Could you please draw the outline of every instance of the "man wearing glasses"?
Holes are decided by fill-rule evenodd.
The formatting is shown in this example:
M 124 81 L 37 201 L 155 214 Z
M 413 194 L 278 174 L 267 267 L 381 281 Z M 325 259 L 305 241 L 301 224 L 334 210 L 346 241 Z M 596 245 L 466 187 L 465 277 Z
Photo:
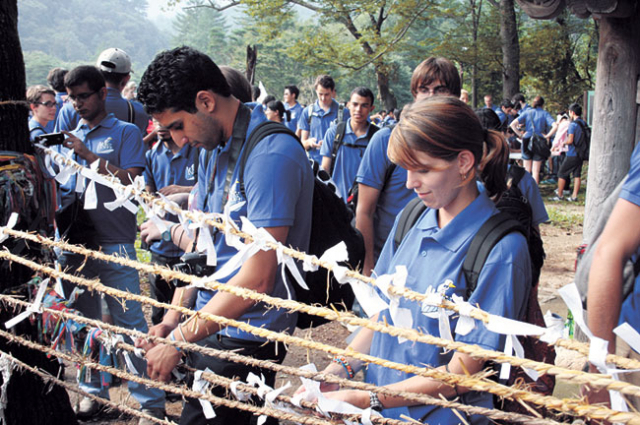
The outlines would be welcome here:
M 73 149 L 73 159 L 87 167 L 98 161 L 98 172 L 106 175 L 113 174 L 124 184 L 130 184 L 136 176 L 141 175 L 145 165 L 145 158 L 141 132 L 136 126 L 119 120 L 111 113 L 107 113 L 105 102 L 107 91 L 104 78 L 98 69 L 92 66 L 79 66 L 68 73 L 65 78 L 68 98 L 81 120 L 77 128 L 71 132 L 62 132 L 67 136 L 60 150 L 63 155 Z M 116 254 L 136 259 L 134 244 L 137 231 L 136 216 L 124 207 L 109 211 L 104 204 L 116 200 L 112 189 L 96 184 L 97 202 L 92 206 L 87 206 L 91 192 L 86 190 L 83 198 L 77 191 L 76 175 L 60 186 L 63 208 L 72 208 L 73 202 L 80 202 L 84 207 L 85 218 L 72 220 L 71 228 L 87 222 L 92 226 L 87 230 L 83 229 L 73 242 L 85 244 L 106 254 Z M 89 259 L 80 272 L 88 279 L 96 277 L 105 285 L 136 294 L 140 293 L 139 278 L 136 270 L 106 262 L 101 262 Z M 129 301 L 125 307 L 115 298 L 106 295 L 105 300 L 116 326 L 147 332 L 147 325 L 140 304 Z M 129 390 L 141 405 L 142 411 L 158 418 L 164 418 L 164 391 L 148 388 L 130 381 Z M 100 294 L 86 290 L 73 305 L 86 316 L 93 319 L 101 319 L 101 307 Z M 98 396 L 108 398 L 108 388 L 103 386 L 98 373 L 93 371 L 90 382 L 81 382 L 80 387 L 85 391 Z M 77 414 L 79 418 L 86 419 L 100 412 L 100 406 L 89 397 L 81 401 Z M 63 253 L 59 260 L 63 267 L 78 268 L 85 259 L 69 253 Z M 138 371 L 146 370 L 145 361 L 132 356 L 135 367 Z M 66 281 L 65 294 L 71 294 L 72 286 Z M 58 227 L 63 237 L 66 229 Z
M 95 65 L 105 80 L 107 92 L 106 99 L 106 112 L 114 114 L 117 119 L 135 124 L 144 137 L 149 123 L 149 118 L 141 104 L 134 100 L 126 100 L 121 93 L 126 85 L 130 81 L 131 71 L 131 60 L 128 54 L 119 48 L 109 48 L 100 54 Z M 57 116 L 55 131 L 65 130 L 70 131 L 76 128 L 81 118 L 72 105 L 68 101 Z

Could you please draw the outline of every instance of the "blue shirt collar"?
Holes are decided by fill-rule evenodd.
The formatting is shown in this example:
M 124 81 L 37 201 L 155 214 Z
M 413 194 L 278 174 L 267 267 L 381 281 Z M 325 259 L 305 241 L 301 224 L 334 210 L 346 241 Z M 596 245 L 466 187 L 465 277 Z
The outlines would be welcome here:
M 93 131 L 100 127 L 103 127 L 109 129 L 115 126 L 118 121 L 113 113 L 108 113 L 106 117 L 97 125 L 92 129 L 90 129 L 87 123 L 82 118 L 80 128 L 88 132 Z
M 483 224 L 493 213 L 495 209 L 495 203 L 482 191 L 477 198 L 453 219 L 445 228 L 441 229 L 438 227 L 437 210 L 429 209 L 419 220 L 416 226 L 419 229 L 424 231 L 424 237 L 431 237 L 450 251 L 455 252 L 470 238 L 474 236 Z

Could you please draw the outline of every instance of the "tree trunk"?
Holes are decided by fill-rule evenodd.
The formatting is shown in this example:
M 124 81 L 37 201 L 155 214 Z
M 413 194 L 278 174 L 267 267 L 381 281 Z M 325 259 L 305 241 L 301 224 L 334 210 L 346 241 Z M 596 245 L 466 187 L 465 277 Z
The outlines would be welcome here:
M 29 141 L 28 120 L 28 106 L 25 102 L 26 84 L 23 57 L 18 32 L 17 22 L 18 14 L 16 0 L 2 0 L 0 4 L 0 72 L 0 119 L 0 150 L 7 150 L 25 153 L 31 153 L 33 149 Z
M 380 66 L 376 67 L 377 84 L 379 95 L 381 100 L 382 108 L 389 110 L 393 109 L 397 107 L 397 100 L 395 96 L 391 91 L 389 85 L 389 79 L 388 75 L 384 71 L 384 67 Z
M 257 47 L 248 45 L 247 47 L 246 70 L 246 77 L 249 82 L 253 85 L 255 81 L 255 74 L 257 59 Z
M 600 21 L 600 36 L 594 108 L 592 140 L 590 154 L 587 199 L 585 212 L 584 235 L 585 239 L 589 237 L 597 220 L 599 208 L 607 196 L 626 175 L 630 165 L 629 161 L 636 139 L 638 92 L 638 76 L 640 72 L 640 9 L 636 9 L 634 16 L 627 18 L 611 18 L 603 17 Z
M 31 153 L 34 149 L 29 141 L 28 120 L 28 107 L 25 100 L 25 70 L 17 24 L 18 15 L 17 0 L 1 0 L 0 5 L 0 143 L 0 149 L 23 153 Z M 0 394 L 8 398 L 7 407 L 4 412 L 6 425 L 30 424 L 35 425 L 56 423 L 63 424 L 77 424 L 66 390 L 58 385 L 51 388 L 44 384 L 41 378 L 33 374 L 16 370 L 9 382 L 6 394 Z M 55 376 L 61 367 L 55 359 L 48 359 L 44 353 L 12 344 L 0 337 L 0 350 L 7 352 L 26 363 L 46 371 Z M 25 276 L 30 276 L 32 271 L 15 265 L 8 270 L 7 264 L 1 264 L 2 268 L 0 283 L 0 292 L 25 282 Z M 29 321 L 25 321 L 17 326 L 16 333 L 35 338 L 37 330 Z M 12 309 L 0 306 L 0 323 L 3 323 L 17 313 Z M 28 196 L 44 200 L 43 188 L 39 187 Z M 21 216 L 19 224 L 25 228 L 29 223 L 22 219 L 32 217 L 20 209 Z M 0 198 L 0 209 L 7 212 L 11 207 L 5 204 L 5 196 Z M 1 250 L 12 242 L 8 240 L 0 245 Z M 4 378 L 0 373 L 0 386 Z M 7 186 L 11 184 L 10 180 L 2 185 Z
M 501 20 L 500 29 L 500 33 L 503 57 L 503 97 L 510 100 L 514 95 L 520 91 L 519 80 L 519 66 L 520 56 L 519 41 L 517 29 L 516 15 L 514 5 L 514 0 L 500 0 L 500 7 Z

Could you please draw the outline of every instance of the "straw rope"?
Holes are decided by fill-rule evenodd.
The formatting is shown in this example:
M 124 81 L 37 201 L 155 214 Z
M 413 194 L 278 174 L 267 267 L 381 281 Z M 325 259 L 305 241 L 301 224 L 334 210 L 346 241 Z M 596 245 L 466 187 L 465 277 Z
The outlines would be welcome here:
M 602 375 L 590 374 L 524 358 L 507 356 L 503 353 L 444 339 L 419 332 L 413 329 L 399 328 L 393 325 L 376 323 L 356 316 L 350 313 L 340 312 L 324 307 L 317 307 L 291 300 L 285 300 L 257 292 L 253 290 L 212 281 L 204 283 L 207 289 L 231 293 L 237 296 L 267 303 L 276 307 L 316 315 L 334 321 L 339 321 L 350 325 L 364 327 L 379 332 L 452 350 L 501 363 L 508 363 L 512 365 L 535 370 L 541 374 L 552 374 L 565 381 L 577 384 L 610 385 L 605 383 L 601 384 Z M 159 275 L 168 281 L 176 279 L 190 283 L 201 282 L 203 279 L 154 264 L 147 264 L 115 255 L 109 255 L 65 242 L 52 240 L 39 235 L 6 228 L 5 233 L 49 246 L 53 246 L 93 259 L 110 262 L 130 267 L 140 271 Z M 606 361 L 626 369 L 640 369 L 640 361 L 609 354 Z M 583 355 L 589 357 L 589 344 L 566 340 L 558 340 L 555 345 L 573 349 Z M 628 395 L 640 395 L 640 387 L 636 392 Z
M 268 340 L 292 344 L 311 349 L 324 351 L 336 355 L 343 355 L 355 358 L 368 363 L 373 363 L 388 368 L 437 380 L 452 386 L 461 386 L 475 390 L 488 392 L 501 397 L 505 397 L 544 406 L 551 409 L 570 414 L 588 417 L 592 419 L 604 419 L 614 422 L 640 424 L 640 415 L 633 413 L 627 413 L 614 411 L 605 407 L 588 405 L 579 400 L 571 399 L 560 400 L 554 397 L 535 394 L 519 389 L 511 388 L 483 379 L 459 375 L 451 376 L 437 370 L 401 364 L 377 358 L 373 356 L 349 350 L 341 349 L 324 344 L 274 332 L 266 329 L 254 327 L 245 323 L 202 312 L 194 312 L 186 308 L 158 302 L 147 298 L 106 287 L 96 281 L 91 281 L 66 274 L 21 258 L 5 252 L 0 252 L 0 257 L 12 260 L 36 270 L 77 283 L 110 295 L 133 301 L 147 300 L 148 304 L 177 311 L 183 314 L 215 322 L 224 326 L 232 326 L 249 333 Z
M 266 360 L 260 360 L 226 351 L 205 347 L 195 344 L 153 336 L 134 330 L 119 327 L 68 312 L 44 308 L 44 311 L 60 317 L 68 318 L 110 332 L 128 335 L 133 338 L 143 338 L 155 343 L 162 343 L 200 353 L 207 356 L 211 356 L 259 368 L 268 369 L 278 373 L 283 373 L 329 383 L 338 384 L 342 387 L 374 392 L 388 396 L 399 396 L 411 401 L 459 410 L 471 415 L 483 415 L 496 420 L 534 424 L 556 424 L 552 420 L 532 418 L 527 416 L 490 409 L 465 405 L 460 403 L 443 400 L 422 394 L 403 391 L 397 391 L 361 382 L 341 378 L 334 375 L 307 371 L 292 367 L 280 365 Z M 0 301 L 16 306 L 28 306 L 32 304 L 6 296 L 0 295 Z M 135 347 L 120 341 L 115 347 L 135 352 Z
M 287 420 L 312 425 L 337 425 L 342 423 L 336 421 L 289 413 L 267 407 L 260 407 L 245 403 L 215 396 L 208 394 L 204 394 L 184 388 L 179 388 L 175 386 L 161 383 L 126 372 L 116 368 L 99 364 L 78 355 L 63 353 L 42 345 L 4 331 L 0 330 L 0 336 L 12 342 L 56 356 L 70 362 L 78 363 L 91 369 L 109 373 L 117 377 L 145 385 L 145 386 L 160 389 L 166 392 L 171 392 L 185 397 L 205 400 L 215 404 L 235 409 L 239 409 L 248 411 L 258 415 L 266 415 L 274 417 L 280 420 Z
M 23 362 L 4 351 L 0 350 L 0 356 L 3 356 L 16 366 L 16 367 L 33 373 L 41 378 L 46 382 L 58 385 L 69 391 L 75 392 L 83 396 L 93 400 L 108 407 L 136 417 L 148 419 L 156 423 L 168 425 L 177 425 L 174 421 L 159 419 L 123 404 L 118 404 L 110 400 L 99 397 L 82 390 L 78 387 L 62 380 L 46 372 L 31 366 Z

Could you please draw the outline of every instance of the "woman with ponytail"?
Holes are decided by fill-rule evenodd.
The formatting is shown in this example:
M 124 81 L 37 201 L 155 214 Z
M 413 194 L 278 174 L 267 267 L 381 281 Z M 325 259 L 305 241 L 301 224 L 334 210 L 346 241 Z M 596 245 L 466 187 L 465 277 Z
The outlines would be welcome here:
M 397 247 L 394 242 L 397 221 L 382 251 L 374 271 L 377 276 L 395 273 L 397 267 L 404 266 L 408 271 L 406 288 L 422 293 L 434 291 L 449 299 L 455 295 L 467 299 L 467 285 L 462 268 L 471 241 L 486 220 L 498 212 L 492 199 L 499 196 L 506 188 L 505 181 L 509 149 L 501 133 L 483 128 L 473 110 L 455 97 L 432 97 L 407 106 L 391 136 L 388 151 L 390 160 L 407 170 L 407 188 L 414 190 L 427 208 Z M 513 319 L 520 318 L 524 312 L 531 280 L 531 269 L 526 239 L 519 233 L 511 233 L 499 241 L 491 251 L 468 302 L 490 313 Z M 351 349 L 402 364 L 433 368 L 453 374 L 477 373 L 484 368 L 484 361 L 456 351 L 446 351 L 439 347 L 408 341 L 402 342 L 388 334 L 362 329 L 350 345 Z M 429 424 L 449 424 L 461 422 L 451 409 L 430 405 L 423 405 L 403 398 L 352 390 L 337 391 L 337 386 L 324 383 L 321 388 L 327 397 L 342 400 L 362 408 L 378 408 L 384 417 L 400 419 L 404 416 Z M 493 395 L 370 364 L 365 369 L 365 381 L 394 390 L 422 393 L 437 398 L 458 399 L 465 404 L 492 408 Z M 454 314 L 442 320 L 448 320 L 454 340 L 492 350 L 503 350 L 505 337 L 488 330 L 480 323 L 464 335 L 455 333 L 458 315 Z M 423 306 L 419 303 L 401 298 L 399 308 L 409 310 L 412 320 L 412 328 L 440 337 L 439 308 Z M 324 372 L 350 377 L 365 365 L 353 358 L 337 357 Z M 393 324 L 394 319 L 388 308 L 372 316 L 371 320 Z M 472 424 L 489 424 L 487 417 L 474 415 L 465 419 Z M 486 190 L 479 190 L 478 179 L 484 184 Z

